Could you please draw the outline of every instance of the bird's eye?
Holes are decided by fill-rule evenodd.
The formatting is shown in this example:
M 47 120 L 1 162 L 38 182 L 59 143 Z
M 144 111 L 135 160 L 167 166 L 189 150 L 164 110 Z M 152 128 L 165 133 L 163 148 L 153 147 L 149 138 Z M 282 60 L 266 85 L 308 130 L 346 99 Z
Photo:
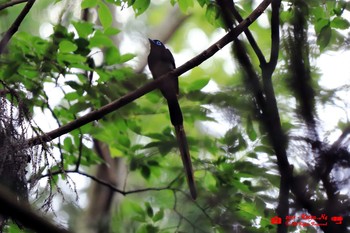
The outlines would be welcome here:
M 163 44 L 161 42 L 157 40 L 158 41 L 155 41 L 156 44 L 160 46 Z

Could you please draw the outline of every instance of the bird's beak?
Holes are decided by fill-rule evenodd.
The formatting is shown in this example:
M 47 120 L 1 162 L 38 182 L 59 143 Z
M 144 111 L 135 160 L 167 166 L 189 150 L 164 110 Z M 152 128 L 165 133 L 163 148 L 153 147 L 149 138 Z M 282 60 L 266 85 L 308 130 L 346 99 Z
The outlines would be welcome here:
M 150 47 L 151 50 L 152 48 L 153 46 L 154 48 L 154 43 L 152 39 L 148 38 Z
M 148 39 L 151 45 L 153 42 L 153 40 L 149 38 Z

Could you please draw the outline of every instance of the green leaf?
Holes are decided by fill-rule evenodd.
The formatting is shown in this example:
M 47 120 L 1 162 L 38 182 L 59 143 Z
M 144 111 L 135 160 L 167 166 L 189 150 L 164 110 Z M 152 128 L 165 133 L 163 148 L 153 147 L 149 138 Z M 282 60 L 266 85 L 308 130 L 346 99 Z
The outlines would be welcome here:
M 207 188 L 208 190 L 213 191 L 217 190 L 216 185 L 217 187 L 217 181 L 213 175 L 213 174 L 209 172 L 205 174 L 203 182 L 203 186 Z
M 106 48 L 105 56 L 106 64 L 109 65 L 118 64 L 120 61 L 120 55 L 119 50 L 115 47 L 111 47 L 107 49 Z
M 291 11 L 283 11 L 281 12 L 280 13 L 280 17 L 282 22 L 290 22 L 291 18 L 292 20 L 293 15 Z
M 209 2 L 208 0 L 197 0 L 197 1 L 200 5 L 202 7 L 206 4 L 210 3 Z
M 109 27 L 105 29 L 104 32 L 105 35 L 110 36 L 118 34 L 120 31 L 119 29 L 113 27 Z
M 250 117 L 247 120 L 247 124 L 246 128 L 248 136 L 251 141 L 255 141 L 257 137 L 257 134 L 254 128 L 253 123 Z
M 263 211 L 266 210 L 266 204 L 262 199 L 257 197 L 257 199 L 256 197 L 254 201 L 255 203 L 256 209 L 261 213 L 265 212 Z
M 72 138 L 70 137 L 66 137 L 63 142 L 64 148 L 67 152 L 72 152 L 74 150 L 73 145 Z
M 72 88 L 72 89 L 76 90 L 81 89 L 81 85 L 75 81 L 66 81 L 65 84 L 66 84 Z
M 90 52 L 91 51 L 88 47 L 89 45 L 89 41 L 87 39 L 83 38 L 78 38 L 74 40 L 75 44 L 79 47 L 78 48 L 75 52 L 77 54 L 79 54 L 83 56 L 87 56 Z M 88 63 L 90 67 L 92 67 L 94 66 L 90 64 L 93 63 L 92 57 L 91 59 L 89 56 L 88 61 Z
M 20 74 L 24 77 L 34 78 L 38 77 L 38 70 L 36 70 L 36 68 L 25 63 L 21 65 L 20 66 L 17 71 Z
M 192 91 L 201 90 L 203 88 L 209 83 L 210 79 L 209 77 L 205 78 L 204 78 L 196 80 L 190 83 L 188 87 L 187 88 L 188 91 Z
M 83 0 L 81 4 L 81 8 L 84 9 L 88 8 L 92 8 L 96 6 L 97 6 L 97 4 L 98 0 Z
M 93 47 L 97 47 L 101 48 L 106 47 L 110 47 L 114 46 L 114 44 L 112 40 L 107 36 L 102 34 L 96 33 L 90 40 L 90 48 Z
M 205 15 L 209 23 L 212 23 L 210 24 L 215 25 L 216 23 L 216 21 L 219 17 L 219 12 L 217 7 L 216 4 L 212 3 L 208 5 L 206 11 Z
M 100 1 L 98 5 L 98 14 L 100 21 L 102 25 L 105 29 L 109 28 L 112 24 L 113 18 L 111 13 L 108 7 L 101 1 Z
M 236 143 L 239 134 L 238 131 L 239 130 L 235 127 L 232 128 L 225 133 L 224 142 L 226 145 L 230 145 L 234 144 L 235 141 Z
M 158 228 L 159 227 L 154 226 L 150 224 L 146 224 L 142 225 L 139 229 L 138 227 L 138 230 L 134 232 L 136 233 L 158 233 L 160 232 Z
M 135 1 L 132 5 L 134 10 L 136 14 L 136 16 L 138 16 L 142 14 L 149 6 L 150 4 L 150 0 L 135 0 Z
M 150 168 L 147 166 L 142 166 L 141 169 L 141 175 L 146 179 L 148 179 L 150 176 L 150 172 L 151 174 Z
M 4 229 L 4 233 L 21 233 L 25 232 L 23 231 L 23 227 L 22 226 L 20 227 L 18 226 L 19 224 L 14 223 L 10 221 L 8 222 L 6 222 L 6 227 Z
M 152 218 L 153 216 L 153 209 L 150 204 L 151 203 L 147 202 L 145 204 L 146 208 L 146 212 L 149 217 Z
M 72 64 L 77 63 L 84 62 L 86 61 L 86 57 L 80 55 L 72 54 L 63 54 L 59 53 L 57 56 L 57 60 L 66 64 Z
M 333 13 L 338 16 L 341 16 L 346 8 L 348 7 L 346 6 L 348 6 L 350 5 L 346 2 L 348 1 L 343 1 L 344 0 L 340 1 L 336 1 L 336 4 L 334 8 L 333 9 Z M 349 9 L 349 6 L 348 8 Z
M 77 94 L 77 92 L 72 92 L 65 94 L 65 99 L 68 101 L 72 101 L 77 99 L 80 98 L 80 95 Z
M 155 222 L 159 221 L 159 220 L 163 219 L 164 215 L 164 209 L 162 208 L 161 207 L 159 211 L 157 211 L 157 213 L 153 216 L 152 220 Z
M 136 0 L 126 0 L 127 4 L 129 7 L 133 5 L 135 1 Z
M 330 41 L 332 33 L 331 27 L 330 26 L 326 26 L 325 28 L 324 26 L 318 35 L 317 38 L 317 43 L 319 46 L 321 51 L 323 51 L 328 45 Z
M 86 102 L 78 102 L 74 104 L 70 107 L 70 111 L 75 112 L 73 113 L 83 112 L 81 111 L 86 111 L 86 109 L 88 109 L 91 105 L 90 103 Z M 82 94 L 83 93 L 78 93 L 80 92 L 76 93 L 81 96 Z
M 348 29 L 350 25 L 349 21 L 347 20 L 342 17 L 335 17 L 331 22 L 331 27 L 339 29 Z
M 154 166 L 158 167 L 159 166 L 159 162 L 155 160 L 151 160 L 146 163 L 150 166 Z
M 59 44 L 59 48 L 60 52 L 65 53 L 73 52 L 77 50 L 78 46 L 73 43 L 67 40 L 62 40 Z
M 133 59 L 136 55 L 135 54 L 127 53 L 122 55 L 121 55 L 119 63 L 124 63 L 128 61 Z
M 327 17 L 327 15 L 325 11 L 323 6 L 322 5 L 320 6 L 316 6 L 311 8 L 310 10 L 312 14 L 313 14 L 316 19 L 318 19 L 322 18 Z
M 87 38 L 91 33 L 92 35 L 93 29 L 93 24 L 89 22 L 73 22 L 73 24 L 78 33 L 79 36 L 85 38 Z
M 121 134 L 118 139 L 118 143 L 127 148 L 129 148 L 131 143 L 129 137 L 126 135 Z
M 189 7 L 193 7 L 194 4 L 193 0 L 178 0 L 179 7 L 182 12 L 186 13 Z

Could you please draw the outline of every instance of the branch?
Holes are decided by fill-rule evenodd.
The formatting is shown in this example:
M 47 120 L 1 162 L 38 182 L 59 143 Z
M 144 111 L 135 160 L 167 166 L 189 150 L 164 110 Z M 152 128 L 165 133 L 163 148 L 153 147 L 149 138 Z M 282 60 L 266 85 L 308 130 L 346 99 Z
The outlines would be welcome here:
M 240 40 L 236 38 L 232 47 L 233 54 L 236 56 L 238 61 L 243 68 L 245 84 L 248 90 L 249 90 L 253 93 L 254 101 L 254 111 L 261 112 L 255 108 L 259 107 L 262 112 L 265 112 L 265 100 L 259 80 L 259 78 L 251 62 L 246 48 Z M 230 0 L 228 1 L 220 0 L 216 0 L 222 11 L 224 21 L 228 29 L 233 30 L 233 26 L 235 22 L 234 17 L 239 23 L 243 21 L 242 17 L 240 15 L 236 10 L 234 6 L 234 2 Z M 262 54 L 250 32 L 248 29 L 244 30 L 244 31 L 252 47 L 256 46 L 254 50 L 255 50 L 261 64 L 266 64 L 266 61 L 262 55 Z M 260 61 L 259 54 L 262 56 Z
M 19 202 L 13 198 L 15 197 L 2 186 L 0 189 L 0 210 L 1 214 L 8 216 L 15 220 L 19 222 L 25 227 L 31 229 L 36 232 L 41 233 L 48 233 L 46 232 L 55 233 L 70 233 L 67 230 L 60 228 L 49 222 L 42 217 L 32 211 L 26 203 Z
M 277 215 L 283 219 L 289 214 L 289 196 L 292 180 L 293 182 L 293 169 L 289 163 L 286 150 L 287 144 L 287 138 L 282 128 L 276 98 L 272 81 L 272 75 L 276 67 L 278 59 L 280 38 L 279 29 L 279 13 L 281 0 L 272 0 L 271 34 L 271 48 L 270 61 L 266 64 L 261 64 L 263 87 L 266 98 L 266 110 L 264 118 L 265 128 L 266 128 L 277 158 L 277 163 L 281 177 L 280 181 L 279 198 L 277 209 L 276 208 Z M 287 232 L 287 227 L 284 223 L 277 226 L 277 233 L 283 233 Z
M 109 188 L 113 191 L 121 194 L 124 195 L 149 191 L 158 191 L 167 190 L 169 189 L 175 191 L 182 191 L 179 189 L 171 187 L 176 179 L 171 182 L 165 187 L 155 188 L 157 187 L 146 188 L 127 191 L 126 191 L 119 189 L 114 185 L 106 181 L 84 172 L 77 170 L 57 170 L 41 176 L 39 177 L 41 178 L 63 174 L 73 173 L 81 175 L 86 177 L 96 182 Z M 190 198 L 189 195 L 185 194 L 186 195 Z
M 272 5 L 271 3 L 272 8 L 271 25 L 271 51 L 269 65 L 270 63 L 270 69 L 273 71 L 277 64 L 279 51 L 280 37 L 279 29 L 280 25 L 280 12 L 279 14 L 280 8 L 281 0 L 272 0 Z
M 86 124 L 93 121 L 101 119 L 104 116 L 124 106 L 158 87 L 159 83 L 168 78 L 172 78 L 177 77 L 191 69 L 199 65 L 206 60 L 214 55 L 218 51 L 232 41 L 260 16 L 273 0 L 264 0 L 251 14 L 231 31 L 218 41 L 207 49 L 181 66 L 162 76 L 161 77 L 146 84 L 140 88 L 127 94 L 116 100 L 102 107 L 98 110 L 93 111 L 65 125 L 43 135 L 32 138 L 27 141 L 28 145 L 32 146 L 48 142 Z
M 250 30 L 248 29 L 247 29 L 244 31 L 247 38 L 247 39 L 251 45 L 260 63 L 262 64 L 266 63 L 266 60 L 262 52 L 257 44 L 257 43 L 252 34 Z M 243 19 L 241 15 L 239 13 L 235 7 L 233 7 L 232 12 L 232 13 L 238 22 L 241 22 Z
M 27 0 L 16 0 L 12 1 L 5 3 L 1 5 L 0 6 L 0 11 L 9 7 L 22 3 L 27 2 Z
M 238 22 L 239 23 L 243 21 L 242 17 L 235 7 L 234 1 L 232 0 L 216 0 L 222 11 L 224 20 L 227 28 L 232 29 L 233 24 L 235 23 L 233 17 L 232 19 L 231 14 Z M 249 28 L 248 28 L 244 30 L 244 32 L 248 41 L 256 54 L 258 59 L 261 64 L 265 64 L 266 62 L 265 58 L 263 54 L 253 36 Z
M 28 0 L 27 4 L 25 6 L 19 15 L 11 26 L 5 34 L 0 42 L 0 54 L 2 54 L 5 48 L 9 41 L 16 32 L 17 32 L 20 25 L 25 17 L 29 12 L 35 1 L 36 0 Z

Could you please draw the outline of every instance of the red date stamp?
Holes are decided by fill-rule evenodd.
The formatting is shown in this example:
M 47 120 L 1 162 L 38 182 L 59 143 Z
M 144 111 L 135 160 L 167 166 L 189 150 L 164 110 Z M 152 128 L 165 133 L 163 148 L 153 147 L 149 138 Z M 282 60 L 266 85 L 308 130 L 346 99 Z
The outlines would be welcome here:
M 299 215 L 301 216 L 286 216 L 283 220 L 280 216 L 275 216 L 270 219 L 271 224 L 277 225 L 281 224 L 285 224 L 288 226 L 301 226 L 305 227 L 312 226 L 327 226 L 329 222 L 329 220 L 335 224 L 342 224 L 343 218 L 342 216 L 333 216 L 329 219 L 327 215 L 325 214 L 321 214 L 320 216 L 316 216 L 304 214 Z

